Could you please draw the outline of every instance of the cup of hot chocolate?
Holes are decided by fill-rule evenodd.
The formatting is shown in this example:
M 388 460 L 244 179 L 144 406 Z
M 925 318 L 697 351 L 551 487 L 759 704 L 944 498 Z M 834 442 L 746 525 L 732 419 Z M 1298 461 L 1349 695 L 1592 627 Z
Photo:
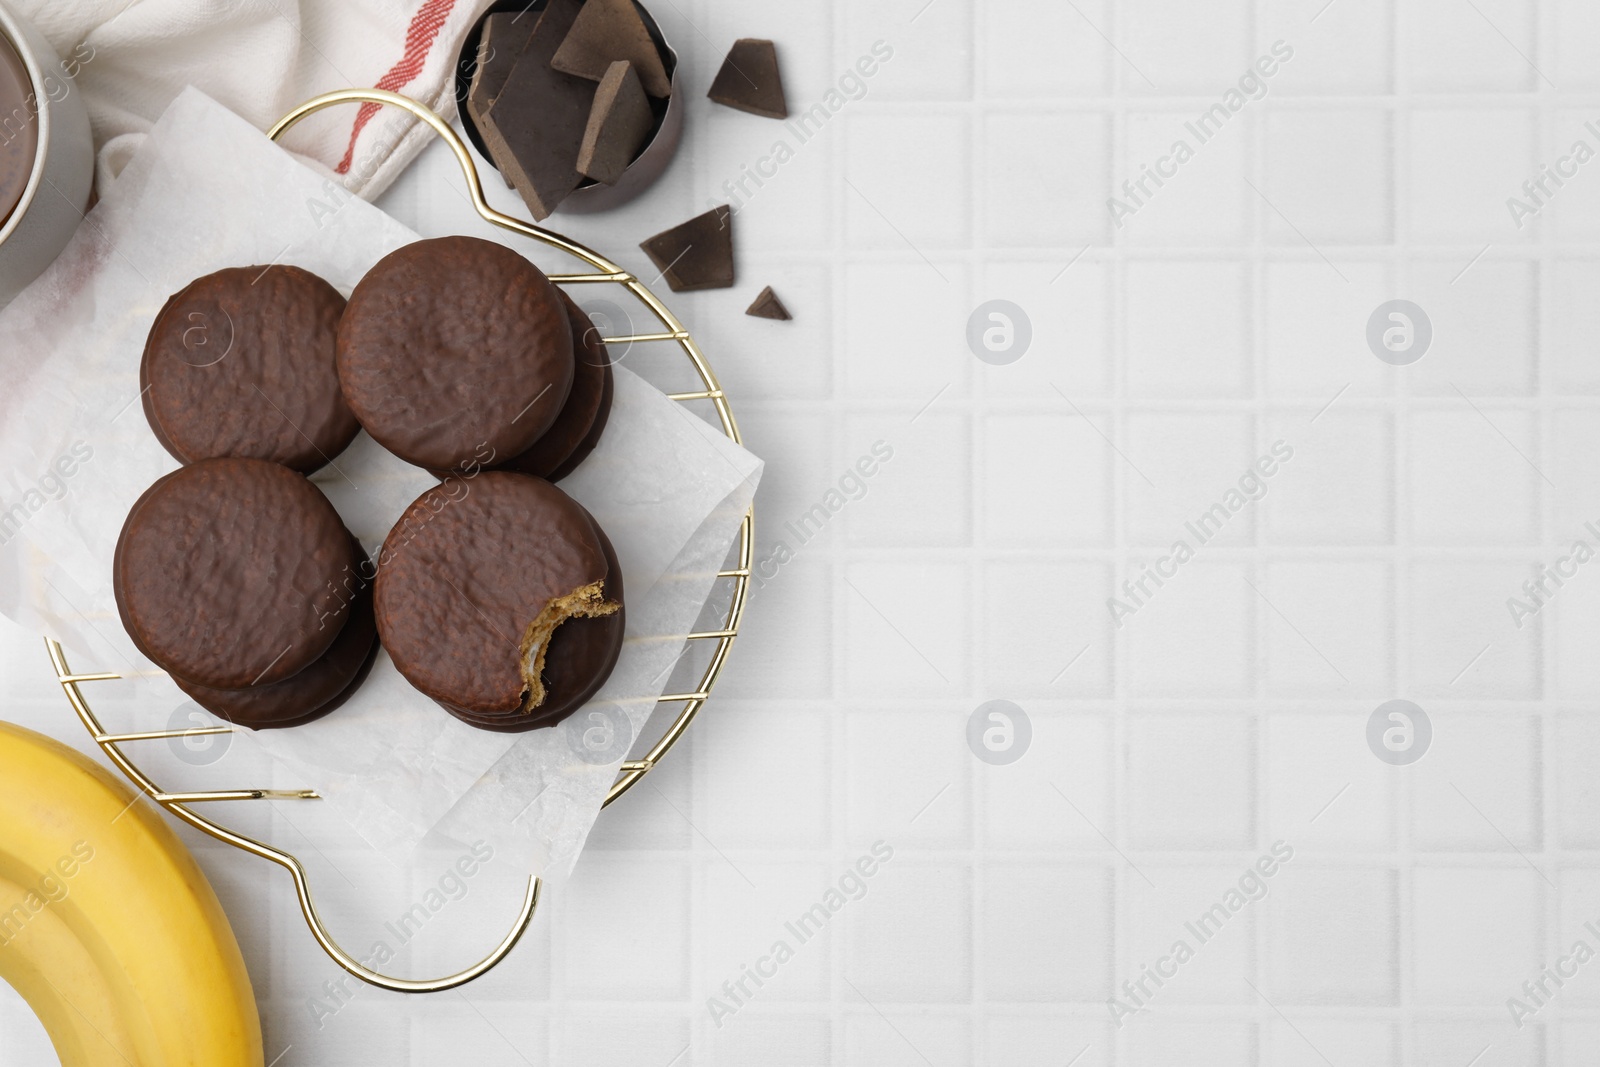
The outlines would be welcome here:
M 93 56 L 92 47 L 81 43 L 67 59 L 58 56 L 46 39 L 0 0 L 0 307 L 4 306 L 54 261 L 81 222 L 88 203 L 93 179 L 93 147 L 87 110 L 74 79 Z

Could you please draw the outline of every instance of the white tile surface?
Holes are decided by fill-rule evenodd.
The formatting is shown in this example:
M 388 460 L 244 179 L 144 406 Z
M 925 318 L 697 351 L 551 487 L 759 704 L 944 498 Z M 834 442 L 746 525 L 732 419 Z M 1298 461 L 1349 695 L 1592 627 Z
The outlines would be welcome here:
M 1091 249 L 1080 248 L 1071 255 L 1083 254 L 1077 260 L 1057 258 L 1051 253 L 1035 253 L 1035 258 L 993 260 L 986 264 L 978 281 L 977 299 L 1006 298 L 1027 308 L 1034 336 L 1027 358 L 1005 365 L 982 365 L 976 375 L 987 397 L 1021 399 L 1057 398 L 1062 404 L 1111 396 L 1115 384 L 1112 342 L 1113 303 L 1109 264 Z
M 1405 31 L 1402 36 L 1408 84 L 1419 91 L 1511 91 L 1532 89 L 1537 75 L 1524 57 L 1531 55 L 1534 47 L 1534 18 L 1529 5 L 1493 0 L 1481 4 L 1481 18 L 1463 21 L 1449 0 L 1415 0 L 1405 6 Z
M 1411 207 L 1409 229 L 1413 239 L 1441 243 L 1507 241 L 1529 231 L 1518 231 L 1511 222 L 1503 202 L 1533 169 L 1533 113 L 1518 109 L 1475 109 L 1457 108 L 1419 108 L 1411 113 L 1408 134 L 1410 183 L 1406 191 Z
M 1517 982 L 1506 982 L 1512 976 L 1536 973 L 1540 964 L 1524 962 L 1539 959 L 1544 926 L 1540 897 L 1549 889 L 1537 872 L 1521 865 L 1478 870 L 1453 866 L 1420 868 L 1414 873 L 1411 904 L 1415 961 L 1414 989 L 1420 1002 L 1430 1004 L 1458 1004 L 1510 995 L 1501 989 L 1516 990 Z M 1471 937 L 1459 936 L 1467 928 L 1474 930 Z
M 1358 97 L 1386 92 L 1393 86 L 1394 26 L 1394 3 L 1390 0 L 1373 0 L 1357 5 L 1325 6 L 1325 0 L 1291 0 L 1257 10 L 1257 52 L 1265 53 L 1275 41 L 1283 41 L 1294 49 L 1293 59 L 1275 76 L 1276 90 L 1285 94 L 1326 94 Z M 1306 33 L 1306 27 L 1315 18 L 1315 33 Z
M 1507 601 L 1582 538 L 1599 553 L 1600 361 L 1600 160 L 1587 163 L 1518 228 L 1506 203 L 1585 138 L 1600 84 L 1600 17 L 1589 0 L 1126 0 L 901 0 L 786 7 L 683 0 L 650 5 L 683 57 L 688 126 L 667 180 L 631 206 L 602 216 L 555 215 L 554 226 L 644 271 L 638 240 L 711 205 L 780 140 L 798 150 L 737 212 L 738 286 L 725 292 L 662 295 L 692 325 L 767 472 L 757 507 L 758 568 L 742 633 L 688 741 L 602 817 L 569 888 L 551 897 L 511 963 L 463 992 L 418 1000 L 365 992 L 319 1030 L 305 1005 L 336 971 L 309 940 L 280 873 L 220 847 L 197 852 L 234 919 L 264 1010 L 268 1062 L 300 1063 L 909 1064 L 1464 1067 L 1591 1065 L 1600 1035 L 1600 963 L 1591 963 L 1519 1031 L 1505 1003 L 1600 921 L 1599 561 L 1582 566 L 1517 626 Z M 792 127 L 713 106 L 703 92 L 736 36 L 776 40 L 793 111 L 808 111 L 881 39 L 894 54 L 802 145 Z M 33 635 L 0 622 L 7 717 L 83 745 Z M 1251 500 L 1117 626 L 1109 608 L 1280 440 L 1295 450 Z M 434 147 L 385 203 L 423 233 L 477 231 L 448 154 Z M 430 954 L 458 966 L 501 937 L 517 878 L 472 894 Z M 1367 347 L 1368 318 L 1392 298 L 1421 304 L 1434 336 L 1420 363 L 1391 367 Z M 1368 717 L 1392 697 L 1420 703 L 1434 734 L 1421 762 L 1396 767 L 1368 748 Z M 968 317 L 996 298 L 1021 306 L 1033 336 L 1016 363 L 982 363 L 967 346 Z M 1032 739 L 1017 763 L 980 762 L 966 740 L 972 710 L 1000 698 L 1024 709 Z M 1188 931 L 1280 840 L 1295 854 L 1204 944 Z M 1201 145 L 1189 128 L 1281 41 L 1294 53 Z M 794 528 L 880 439 L 895 452 L 817 533 Z M 1120 1026 L 1106 1006 L 1183 939 L 1196 953 Z M 34 1067 L 43 1047 L 13 999 L 0 994 L 0 1065 Z M 761 285 L 773 284 L 796 317 L 777 324 L 741 314 Z M 1158 184 L 1145 176 L 1183 138 L 1195 152 Z M 788 925 L 820 907 L 826 923 L 804 941 Z M 1147 185 L 1119 226 L 1107 202 Z M 755 983 L 782 941 L 793 954 Z
M 1110 696 L 1112 683 L 1111 628 L 1102 603 L 1111 592 L 1109 570 L 1101 563 L 1058 564 L 1046 561 L 1005 560 L 985 565 L 980 578 L 985 598 L 983 628 L 985 643 L 994 650 L 983 662 L 985 684 L 988 690 L 1029 697 Z
M 863 399 L 907 400 L 912 414 L 945 387 L 965 380 L 971 361 L 962 342 L 966 316 L 950 297 L 965 283 L 965 270 L 944 262 L 938 266 L 918 262 L 863 263 L 843 268 L 844 309 L 841 345 L 845 368 L 843 385 L 850 394 Z
M 1263 795 L 1269 836 L 1289 835 L 1321 854 L 1364 852 L 1380 854 L 1393 850 L 1397 837 L 1396 809 L 1399 784 L 1369 752 L 1363 736 L 1366 714 L 1326 714 L 1274 714 L 1266 724 Z
M 984 161 L 985 219 L 983 239 L 992 247 L 1061 247 L 1107 243 L 1108 221 L 1101 209 L 1109 158 L 1110 124 L 1105 116 L 1081 113 L 1039 114 L 1031 111 L 1022 113 L 1000 113 L 990 116 L 984 127 L 981 156 Z M 1064 168 L 1059 145 L 1076 145 Z
M 977 927 L 979 980 L 987 1000 L 1010 1003 L 1091 1002 L 1110 982 L 1114 945 L 1112 880 L 1109 871 L 1100 867 L 1011 866 L 995 863 L 984 870 L 984 900 Z
M 1125 416 L 1126 435 L 1122 449 L 1126 467 L 1124 501 L 1127 536 L 1136 543 L 1167 549 L 1177 540 L 1186 538 L 1197 553 L 1204 550 L 1197 535 L 1185 527 L 1217 504 L 1256 457 L 1252 414 L 1224 408 L 1218 412 L 1136 410 Z M 1200 530 L 1214 547 L 1251 542 L 1259 505 L 1243 508 L 1219 528 L 1212 524 Z
M 1126 728 L 1129 841 L 1140 849 L 1217 850 L 1246 849 L 1254 842 L 1254 723 L 1236 716 L 1139 714 L 1131 717 Z
M 1262 574 L 1261 595 L 1271 600 L 1261 624 L 1264 632 L 1265 682 L 1269 691 L 1286 696 L 1320 694 L 1332 697 L 1360 694 L 1380 699 L 1392 689 L 1394 636 L 1392 627 L 1393 571 L 1387 561 L 1355 559 L 1324 561 L 1305 559 L 1281 559 L 1269 563 Z
M 969 165 L 971 124 L 961 115 L 856 113 L 845 119 L 843 177 L 846 187 L 844 218 L 847 238 L 859 248 L 884 250 L 961 249 L 971 239 Z
M 1199 559 L 1187 564 L 1121 630 L 1128 645 L 1130 688 L 1138 696 L 1174 698 L 1187 696 L 1244 697 L 1254 689 L 1252 664 L 1255 646 L 1256 599 L 1247 582 L 1247 568 L 1242 564 Z
M 1251 378 L 1250 347 L 1245 329 L 1251 310 L 1245 298 L 1247 273 L 1238 263 L 1186 262 L 1182 263 L 1138 262 L 1129 265 L 1125 282 L 1128 294 L 1128 385 L 1133 396 L 1233 397 L 1242 394 Z M 1216 342 L 1198 350 L 1193 341 L 1198 334 Z
M 982 14 L 985 46 L 982 56 L 983 85 L 988 98 L 1096 95 L 1106 91 L 1108 73 L 1116 59 L 1101 36 L 1109 5 L 1108 0 L 1090 0 L 1073 5 L 987 5 Z
M 1182 110 L 1129 110 L 1125 120 L 1125 152 L 1109 193 L 1136 210 L 1132 215 L 1114 215 L 1116 232 L 1134 246 L 1236 246 L 1244 240 L 1251 205 L 1249 188 L 1243 184 L 1248 147 L 1246 130 L 1253 118 L 1244 113 L 1203 144 L 1184 127 L 1203 106 Z M 1179 140 L 1193 148 L 1194 156 L 1179 169 L 1163 160 L 1176 157 Z M 1159 185 L 1147 175 L 1146 168 L 1171 175 Z M 1137 195 L 1123 184 L 1143 180 Z
M 1157 0 L 1137 0 L 1118 6 L 1122 29 L 1118 35 L 1129 56 L 1122 85 L 1138 93 L 1209 93 L 1230 83 L 1253 58 L 1249 50 L 1250 5 L 1242 0 L 1224 0 L 1203 10 L 1189 5 L 1173 6 Z
M 1385 868 L 1333 869 L 1288 866 L 1279 873 L 1266 904 L 1268 927 L 1264 965 L 1271 989 L 1262 989 L 1275 1003 L 1323 1005 L 1333 1004 L 1381 1006 L 1396 1004 L 1399 996 L 1397 879 L 1394 871 Z
M 983 423 L 983 469 L 977 485 L 979 495 L 976 516 L 987 544 L 999 547 L 1037 548 L 1096 547 L 1105 545 L 1113 529 L 1112 464 L 1116 458 L 1109 445 L 1085 419 L 1062 419 L 1059 414 L 993 413 Z M 1036 457 L 1036 464 L 1018 465 L 1013 458 L 1019 455 Z M 1078 463 L 1078 458 L 1098 456 L 1098 462 Z
M 876 874 L 869 893 L 845 917 L 849 931 L 841 975 L 847 989 L 869 1004 L 878 1002 L 927 1004 L 966 1000 L 973 996 L 971 935 L 972 871 L 960 862 L 921 862 L 899 857 Z
M 1391 137 L 1391 118 L 1385 111 L 1364 107 L 1341 110 L 1315 108 L 1282 110 L 1272 114 L 1268 122 L 1267 194 L 1276 210 L 1269 219 L 1267 236 L 1274 244 L 1294 246 L 1307 241 L 1317 244 L 1381 245 L 1392 238 Z

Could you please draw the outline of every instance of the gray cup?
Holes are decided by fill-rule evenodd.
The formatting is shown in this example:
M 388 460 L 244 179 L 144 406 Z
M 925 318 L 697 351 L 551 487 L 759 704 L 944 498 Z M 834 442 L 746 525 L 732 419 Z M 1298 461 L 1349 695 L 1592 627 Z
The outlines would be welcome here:
M 0 228 L 0 308 L 7 304 L 50 265 L 72 237 L 83 218 L 92 186 L 94 156 L 89 120 L 80 90 L 66 72 L 70 69 L 41 34 L 0 1 L 0 34 L 19 55 L 30 82 L 34 104 L 22 114 L 9 117 L 37 124 L 37 147 L 32 170 L 18 206 Z

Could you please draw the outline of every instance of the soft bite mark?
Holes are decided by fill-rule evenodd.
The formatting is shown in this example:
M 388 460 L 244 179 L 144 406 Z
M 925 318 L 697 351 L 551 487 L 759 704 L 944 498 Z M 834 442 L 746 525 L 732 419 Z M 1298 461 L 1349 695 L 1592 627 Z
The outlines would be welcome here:
M 551 599 L 525 630 L 519 650 L 524 689 L 521 711 L 526 714 L 542 706 L 547 696 L 542 675 L 550 640 L 557 628 L 568 619 L 578 617 L 599 617 L 615 613 L 621 605 L 604 600 L 604 581 L 600 580 L 580 587 L 568 594 Z

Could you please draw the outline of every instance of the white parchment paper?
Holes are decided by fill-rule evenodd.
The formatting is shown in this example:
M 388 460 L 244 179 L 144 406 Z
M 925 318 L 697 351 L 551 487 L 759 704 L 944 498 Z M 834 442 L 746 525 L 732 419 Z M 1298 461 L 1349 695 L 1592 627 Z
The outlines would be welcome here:
M 346 293 L 378 258 L 417 237 L 375 207 L 341 193 L 222 106 L 192 89 L 177 100 L 53 267 L 0 315 L 0 611 L 65 643 L 79 669 L 141 673 L 138 729 L 160 726 L 186 698 L 135 650 L 120 626 L 110 583 L 114 545 L 129 507 L 152 481 L 176 466 L 148 430 L 139 401 L 138 366 L 145 335 L 166 297 L 194 278 L 226 266 L 289 262 L 318 274 Z M 761 462 L 624 368 L 617 366 L 615 400 L 606 435 L 585 466 L 562 484 L 607 528 L 622 566 L 628 601 L 628 638 L 618 667 L 597 699 L 563 726 L 515 736 L 479 731 L 459 723 L 408 686 L 383 654 L 360 692 L 336 714 L 300 728 L 240 734 L 282 764 L 285 780 L 315 788 L 374 847 L 398 864 L 436 827 L 448 836 L 498 841 L 540 873 L 562 874 L 580 848 L 611 782 L 675 663 L 760 477 Z M 362 437 L 315 477 L 368 550 L 374 552 L 400 512 L 434 480 Z

